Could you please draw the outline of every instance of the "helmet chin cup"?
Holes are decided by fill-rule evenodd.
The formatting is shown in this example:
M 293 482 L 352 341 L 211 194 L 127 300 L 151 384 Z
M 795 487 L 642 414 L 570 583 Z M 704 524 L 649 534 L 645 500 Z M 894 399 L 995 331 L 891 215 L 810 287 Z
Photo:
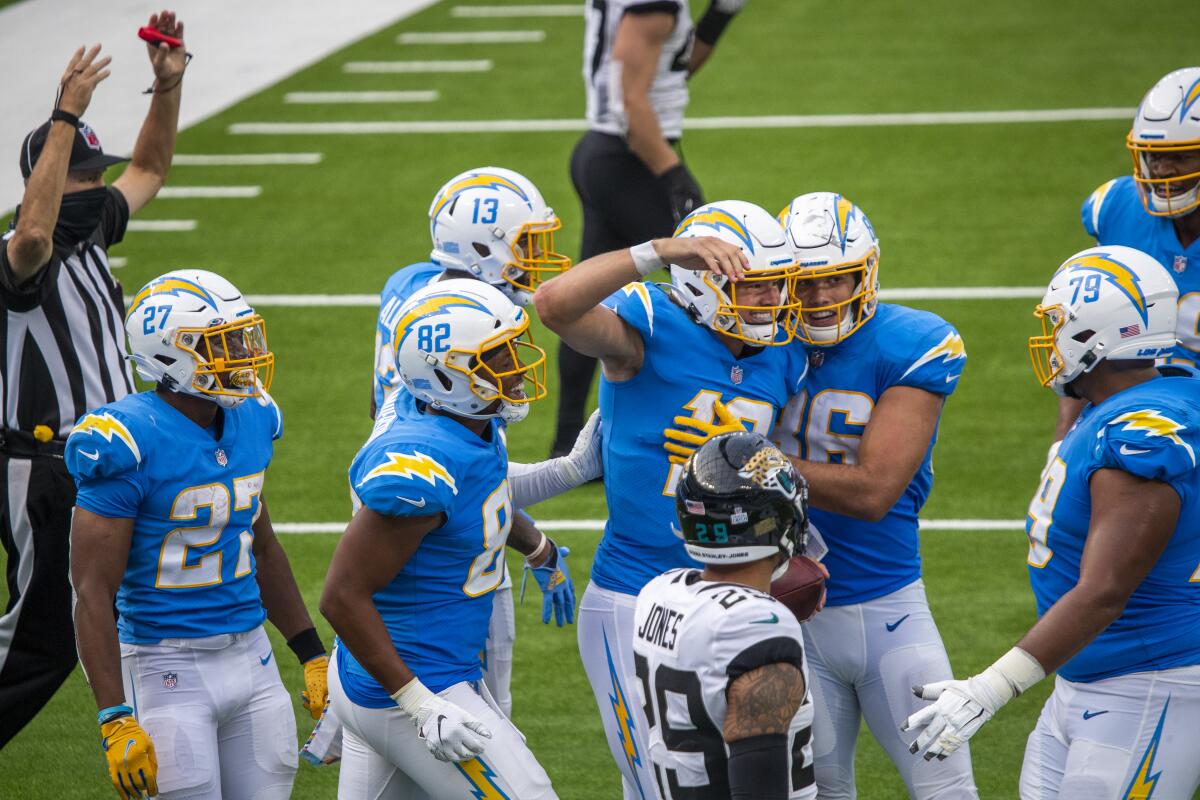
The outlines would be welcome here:
M 1161 215 L 1170 218 L 1179 218 L 1195 212 L 1200 204 L 1200 182 L 1188 190 L 1177 195 L 1161 196 L 1151 188 L 1146 189 L 1149 203 L 1152 209 Z

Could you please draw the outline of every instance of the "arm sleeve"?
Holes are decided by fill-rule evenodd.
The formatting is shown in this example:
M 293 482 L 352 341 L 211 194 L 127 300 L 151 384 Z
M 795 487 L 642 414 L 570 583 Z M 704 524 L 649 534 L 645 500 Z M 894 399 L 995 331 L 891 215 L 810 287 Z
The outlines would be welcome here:
M 728 743 L 728 777 L 731 800 L 787 800 L 790 790 L 787 733 L 775 733 L 745 738 Z

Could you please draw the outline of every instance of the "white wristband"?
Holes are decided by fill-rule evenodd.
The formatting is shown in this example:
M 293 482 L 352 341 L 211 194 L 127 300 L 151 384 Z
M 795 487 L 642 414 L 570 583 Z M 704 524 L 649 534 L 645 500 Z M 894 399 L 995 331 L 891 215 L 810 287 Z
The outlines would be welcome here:
M 654 247 L 652 241 L 647 241 L 629 248 L 630 254 L 634 262 L 635 268 L 639 275 L 644 277 L 664 267 L 664 263 Z
M 544 549 L 550 540 L 549 539 L 544 532 L 541 532 L 541 539 L 537 547 L 529 555 L 525 557 L 526 564 L 532 567 L 532 561 L 542 555 Z
M 1031 655 L 1019 647 L 1013 647 L 989 668 L 999 673 L 1010 686 L 1014 695 L 1020 695 L 1045 677 L 1045 671 L 1039 662 Z
M 404 713 L 415 719 L 418 711 L 434 694 L 425 687 L 418 678 L 415 678 L 390 696 Z

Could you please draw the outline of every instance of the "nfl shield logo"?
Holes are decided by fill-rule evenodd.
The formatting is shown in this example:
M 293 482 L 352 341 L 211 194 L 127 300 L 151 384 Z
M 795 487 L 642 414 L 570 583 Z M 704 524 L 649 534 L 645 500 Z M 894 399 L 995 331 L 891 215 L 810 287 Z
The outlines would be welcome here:
M 81 123 L 78 130 L 82 135 L 87 145 L 90 149 L 99 151 L 102 148 L 98 137 L 92 128 L 85 123 Z
M 809 358 L 810 366 L 814 368 L 820 367 L 823 363 L 825 358 L 824 351 L 820 350 L 814 350 L 809 353 Z
M 162 674 L 162 680 L 164 688 L 172 691 L 177 685 L 177 674 L 173 672 L 168 672 Z
M 742 367 L 739 365 L 734 365 L 731 367 L 730 378 L 734 385 L 741 384 L 743 379 L 744 373 Z
M 226 453 L 223 449 L 218 448 L 215 452 L 215 459 L 218 464 L 223 467 L 227 466 L 228 460 Z
M 1188 259 L 1185 255 L 1176 255 L 1174 258 L 1173 269 L 1177 274 L 1186 271 Z

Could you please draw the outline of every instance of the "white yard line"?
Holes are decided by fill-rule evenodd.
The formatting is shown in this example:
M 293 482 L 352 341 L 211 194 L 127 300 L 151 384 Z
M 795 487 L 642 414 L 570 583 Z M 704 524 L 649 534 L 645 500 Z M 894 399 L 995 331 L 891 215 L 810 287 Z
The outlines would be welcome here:
M 115 269 L 124 268 L 127 264 L 129 260 L 125 257 L 109 257 L 108 261 L 110 268 Z
M 261 186 L 198 186 L 164 187 L 157 192 L 156 199 L 211 199 L 254 198 L 260 196 L 262 191 Z
M 402 33 L 397 36 L 396 43 L 404 45 L 454 45 L 477 44 L 539 43 L 545 40 L 547 34 L 542 30 L 531 30 L 527 31 L 475 31 L 453 32 L 412 32 Z
M 497 5 L 493 6 L 481 5 L 459 5 L 452 7 L 451 17 L 464 18 L 564 17 L 584 16 L 585 12 L 585 5 L 580 2 L 575 4 L 539 5 Z
M 379 104 L 402 103 L 424 103 L 437 101 L 439 94 L 436 90 L 419 90 L 415 91 L 347 91 L 293 92 L 285 93 L 284 104 Z
M 287 165 L 311 165 L 320 163 L 324 156 L 320 153 L 262 153 L 260 154 L 176 154 L 172 160 L 172 167 L 185 166 L 264 166 Z
M 685 128 L 692 130 L 725 130 L 744 129 L 1004 124 L 1128 119 L 1135 112 L 1124 108 L 1095 108 L 981 112 L 943 112 L 935 113 L 784 116 L 706 117 L 685 119 Z M 329 122 L 248 122 L 231 124 L 228 130 L 231 134 L 266 135 L 348 135 L 503 133 L 546 132 L 583 132 L 588 126 L 586 119 L 506 120 L 456 120 Z M 432 62 L 351 62 L 345 66 L 378 67 L 354 71 L 419 71 L 415 70 L 384 68 L 389 66 L 419 64 Z
M 1017 531 L 1024 530 L 1024 520 L 969 519 L 920 520 L 920 530 L 943 531 Z M 347 522 L 303 522 L 297 523 L 275 522 L 273 526 L 276 533 L 287 534 L 311 534 L 342 533 L 345 529 Z M 541 530 L 553 532 L 598 532 L 604 529 L 605 519 L 553 520 L 539 520 L 535 522 Z
M 400 61 L 347 62 L 343 66 L 343 72 L 352 74 L 441 73 L 469 73 L 490 71 L 493 67 L 493 62 L 488 59 L 473 60 Z
M 197 220 L 133 220 L 128 223 L 127 231 L 132 232 L 175 232 L 194 231 L 197 226 Z

